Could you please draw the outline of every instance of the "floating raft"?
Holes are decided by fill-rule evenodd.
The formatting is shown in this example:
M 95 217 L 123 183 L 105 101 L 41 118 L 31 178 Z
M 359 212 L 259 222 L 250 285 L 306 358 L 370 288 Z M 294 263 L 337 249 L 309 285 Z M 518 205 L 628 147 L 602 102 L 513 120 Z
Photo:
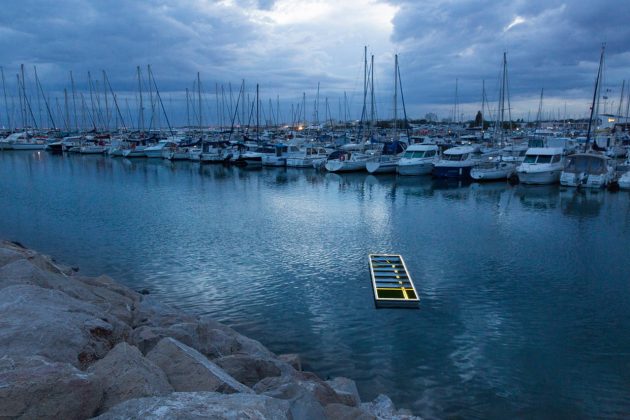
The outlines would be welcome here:
M 373 288 L 375 303 L 376 307 L 390 307 L 417 308 L 419 304 L 419 300 L 417 292 L 411 278 L 408 273 L 405 263 L 401 255 L 394 254 L 369 254 L 369 264 Z

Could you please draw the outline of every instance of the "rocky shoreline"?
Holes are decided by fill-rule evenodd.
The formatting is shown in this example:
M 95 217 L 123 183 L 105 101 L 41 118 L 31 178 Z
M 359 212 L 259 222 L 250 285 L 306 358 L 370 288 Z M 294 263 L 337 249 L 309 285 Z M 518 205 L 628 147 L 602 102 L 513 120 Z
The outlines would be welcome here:
M 275 355 L 259 342 L 246 337 L 206 316 L 194 316 L 162 304 L 150 296 L 132 290 L 105 276 L 93 278 L 80 275 L 77 270 L 57 263 L 51 258 L 12 242 L 0 241 L 0 418 L 111 419 L 149 418 L 153 419 L 194 418 L 238 419 L 415 419 L 408 410 L 397 410 L 387 396 L 381 395 L 371 402 L 362 402 L 354 381 L 340 377 L 325 381 L 313 374 L 302 370 L 299 355 Z

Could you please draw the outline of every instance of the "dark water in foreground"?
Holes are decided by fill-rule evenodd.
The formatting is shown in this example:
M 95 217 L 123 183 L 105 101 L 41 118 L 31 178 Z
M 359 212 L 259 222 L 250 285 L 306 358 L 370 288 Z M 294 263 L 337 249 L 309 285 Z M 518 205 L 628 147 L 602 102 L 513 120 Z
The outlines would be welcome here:
M 399 405 L 425 417 L 538 418 L 622 417 L 630 415 L 630 193 L 586 192 L 549 187 L 441 184 L 428 179 L 322 174 L 309 170 L 264 169 L 255 171 L 194 164 L 189 162 L 135 161 L 89 156 L 62 157 L 33 152 L 0 152 L 0 238 L 14 239 L 79 267 L 88 274 L 106 273 L 135 289 L 147 288 L 164 301 L 197 313 L 207 313 L 264 343 L 276 352 L 299 352 L 310 369 L 324 377 L 341 375 L 355 379 L 365 400 L 386 392 Z M 421 297 L 421 310 L 374 310 L 366 256 L 371 252 L 392 252 L 404 255 Z

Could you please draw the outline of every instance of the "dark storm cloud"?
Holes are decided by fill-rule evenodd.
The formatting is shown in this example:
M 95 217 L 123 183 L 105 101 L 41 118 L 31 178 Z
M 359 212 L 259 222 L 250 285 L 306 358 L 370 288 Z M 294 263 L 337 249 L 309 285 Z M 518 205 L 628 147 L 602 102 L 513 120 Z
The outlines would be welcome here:
M 523 102 L 530 106 L 544 86 L 547 95 L 585 106 L 594 80 L 601 42 L 607 43 L 607 80 L 613 91 L 630 75 L 630 27 L 626 21 L 630 11 L 630 3 L 619 1 L 582 2 L 572 1 L 400 1 L 386 1 L 398 7 L 389 30 L 386 16 L 376 31 L 361 20 L 349 21 L 367 10 L 381 10 L 376 2 L 353 0 L 341 4 L 325 3 L 332 12 L 310 18 L 296 12 L 296 3 L 270 0 L 107 0 L 61 0 L 54 2 L 23 0 L 19 2 L 5 2 L 0 18 L 0 62 L 10 83 L 14 84 L 20 63 L 26 64 L 27 76 L 32 86 L 32 66 L 36 65 L 45 88 L 57 95 L 69 83 L 69 70 L 73 72 L 79 88 L 86 89 L 88 70 L 96 78 L 102 78 L 101 70 L 106 70 L 114 88 L 131 96 L 136 89 L 136 65 L 146 74 L 146 64 L 151 64 L 160 89 L 175 94 L 191 87 L 198 71 L 206 92 L 214 91 L 215 82 L 237 85 L 245 78 L 249 87 L 258 83 L 273 98 L 277 93 L 296 102 L 305 90 L 311 97 L 320 81 L 323 95 L 342 95 L 347 90 L 356 97 L 361 97 L 362 45 L 377 45 L 377 84 L 382 87 L 381 102 L 388 101 L 394 53 L 398 51 L 407 105 L 418 114 L 431 111 L 431 107 L 447 107 L 454 101 L 455 79 L 459 80 L 459 102 L 480 103 L 482 80 L 486 80 L 488 99 L 496 99 L 503 50 L 507 52 L 513 103 Z M 275 15 L 285 19 L 280 23 L 274 20 Z M 318 5 L 303 3 L 301 7 Z
M 537 95 L 542 87 L 550 95 L 574 97 L 587 95 L 594 82 L 601 43 L 606 43 L 607 76 L 608 83 L 621 86 L 621 79 L 630 77 L 630 26 L 626 23 L 630 12 L 630 3 L 619 1 L 584 2 L 580 1 L 431 1 L 395 2 L 401 7 L 394 20 L 393 42 L 401 46 L 401 62 L 406 64 L 407 78 L 412 80 L 410 96 L 427 103 L 453 102 L 455 79 L 459 78 L 459 87 L 464 101 L 481 101 L 481 80 L 486 79 L 486 86 L 498 86 L 502 53 L 507 50 L 511 93 L 516 98 Z
M 229 67 L 240 66 L 239 46 L 256 37 L 256 28 L 231 8 L 224 8 L 213 2 L 205 9 L 197 7 L 199 2 L 173 1 L 145 1 L 141 2 L 118 0 L 103 1 L 65 0 L 56 2 L 54 7 L 40 1 L 26 1 L 13 5 L 5 5 L 0 20 L 0 61 L 5 68 L 17 68 L 20 63 L 36 64 L 44 80 L 65 80 L 70 69 L 83 78 L 88 70 L 99 73 L 101 69 L 107 70 L 113 82 L 127 84 L 122 88 L 131 88 L 136 65 L 152 64 L 159 78 L 166 84 L 194 78 L 197 70 L 219 77 L 227 77 Z

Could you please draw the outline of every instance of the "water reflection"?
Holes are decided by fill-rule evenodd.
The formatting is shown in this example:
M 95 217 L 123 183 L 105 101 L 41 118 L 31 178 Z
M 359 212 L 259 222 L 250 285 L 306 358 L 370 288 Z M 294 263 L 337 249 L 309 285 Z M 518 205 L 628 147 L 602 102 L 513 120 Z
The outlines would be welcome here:
M 579 218 L 591 218 L 598 217 L 607 193 L 602 190 L 580 189 L 572 188 L 570 189 L 560 189 L 559 193 L 560 197 L 560 206 L 563 214 Z
M 116 159 L 99 156 L 57 156 L 0 152 L 0 237 L 19 240 L 80 268 L 87 274 L 107 273 L 134 288 L 149 288 L 157 298 L 189 310 L 211 315 L 260 340 L 278 352 L 299 352 L 308 366 L 325 377 L 340 375 L 355 378 L 366 401 L 382 392 L 426 418 L 463 417 L 586 417 L 600 413 L 601 404 L 592 395 L 606 395 L 608 407 L 616 413 L 628 413 L 627 378 L 630 374 L 618 349 L 630 348 L 630 284 L 630 266 L 625 263 L 630 252 L 630 194 L 566 190 L 553 186 L 511 186 L 506 183 L 473 184 L 433 180 L 429 177 L 376 176 L 365 174 L 325 174 L 312 169 L 264 168 L 256 170 L 188 162 Z M 374 310 L 366 257 L 369 252 L 403 253 L 421 296 L 420 311 Z

